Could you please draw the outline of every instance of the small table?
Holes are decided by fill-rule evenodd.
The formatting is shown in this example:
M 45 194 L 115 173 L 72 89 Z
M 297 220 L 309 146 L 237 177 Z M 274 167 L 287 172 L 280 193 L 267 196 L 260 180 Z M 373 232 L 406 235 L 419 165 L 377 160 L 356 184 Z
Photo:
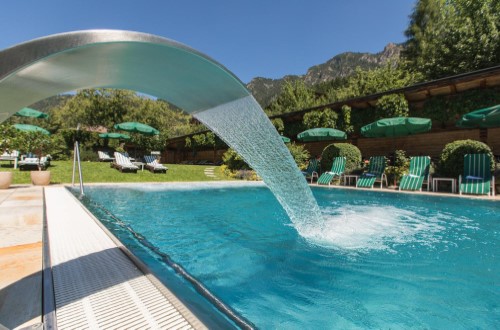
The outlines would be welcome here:
M 141 167 L 141 171 L 145 170 L 144 169 L 144 167 L 145 163 L 139 162 L 132 162 L 132 164 L 137 165 L 135 166 Z
M 438 183 L 441 181 L 446 181 L 451 182 L 452 189 L 452 193 L 456 193 L 457 179 L 453 178 L 437 177 L 435 178 L 433 178 L 432 181 L 433 192 L 436 192 L 438 187 Z
M 344 175 L 344 185 L 347 185 L 347 182 L 349 186 L 351 183 L 351 179 L 354 179 L 354 182 L 355 186 L 359 177 L 359 175 Z

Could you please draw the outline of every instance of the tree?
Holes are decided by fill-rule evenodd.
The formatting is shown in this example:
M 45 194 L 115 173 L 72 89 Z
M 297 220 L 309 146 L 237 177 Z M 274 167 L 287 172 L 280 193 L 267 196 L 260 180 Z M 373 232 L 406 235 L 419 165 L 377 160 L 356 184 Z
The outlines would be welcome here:
M 386 66 L 372 70 L 365 71 L 357 68 L 353 76 L 349 77 L 346 84 L 339 88 L 328 90 L 326 94 L 326 100 L 329 102 L 335 102 L 349 99 L 373 94 L 408 86 L 419 80 L 420 76 L 418 73 L 411 72 L 404 69 L 393 64 L 389 63 Z
M 402 53 L 405 67 L 409 70 L 422 73 L 425 79 L 434 79 L 450 75 L 472 71 L 500 64 L 500 0 L 418 0 L 410 19 L 410 24 L 405 33 L 407 37 L 405 49 Z
M 307 129 L 323 127 L 328 128 L 336 128 L 338 118 L 338 114 L 332 110 L 327 108 L 321 111 L 312 111 L 305 114 L 303 118 L 303 124 Z
M 317 97 L 314 91 L 306 86 L 304 82 L 300 80 L 293 81 L 286 81 L 283 86 L 281 92 L 276 99 L 272 101 L 266 111 L 268 115 L 276 115 L 300 110 L 313 107 L 321 104 L 323 100 Z
M 409 112 L 409 106 L 407 101 L 403 94 L 388 94 L 390 95 L 385 95 L 378 99 L 376 106 L 378 114 L 380 118 L 401 117 L 407 117 Z

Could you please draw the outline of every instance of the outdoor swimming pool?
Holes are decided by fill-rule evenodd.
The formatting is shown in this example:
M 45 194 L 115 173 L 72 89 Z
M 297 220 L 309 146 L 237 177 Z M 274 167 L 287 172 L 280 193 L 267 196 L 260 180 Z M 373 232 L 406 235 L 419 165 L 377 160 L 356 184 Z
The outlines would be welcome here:
M 167 254 L 201 282 L 220 299 L 259 328 L 302 329 L 351 328 L 495 328 L 500 321 L 500 267 L 497 259 L 500 234 L 500 203 L 491 201 L 344 189 L 312 189 L 326 220 L 325 227 L 311 228 L 315 241 L 307 240 L 299 235 L 270 191 L 262 184 L 190 184 L 106 186 L 87 186 L 85 204 L 127 246 L 140 246 L 123 224 L 127 225 L 161 252 Z M 139 255 L 162 280 L 162 272 L 171 272 L 151 250 L 144 247 L 148 252 Z M 121 220 L 122 225 L 118 225 L 115 217 Z

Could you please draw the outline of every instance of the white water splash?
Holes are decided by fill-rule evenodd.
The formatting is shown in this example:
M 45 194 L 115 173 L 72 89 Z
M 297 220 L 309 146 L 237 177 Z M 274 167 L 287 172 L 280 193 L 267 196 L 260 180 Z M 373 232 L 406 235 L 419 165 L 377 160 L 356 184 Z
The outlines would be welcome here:
M 310 226 L 319 227 L 323 226 L 323 219 L 318 205 L 307 183 L 292 157 L 275 128 L 252 96 L 248 96 L 198 113 L 192 114 L 199 120 L 207 126 L 231 147 L 236 150 L 255 171 L 259 174 L 285 210 L 292 222 L 299 231 Z
M 373 250 L 391 250 L 395 244 L 403 244 L 414 243 L 431 244 L 438 239 L 437 233 L 445 230 L 445 225 L 443 221 L 450 217 L 443 214 L 439 214 L 430 219 L 428 217 L 409 210 L 400 209 L 393 206 L 387 206 L 383 207 L 378 205 L 370 206 L 351 205 L 341 207 L 337 209 L 325 209 L 325 221 L 323 226 L 311 226 L 299 229 L 300 234 L 314 244 L 327 247 L 359 252 Z

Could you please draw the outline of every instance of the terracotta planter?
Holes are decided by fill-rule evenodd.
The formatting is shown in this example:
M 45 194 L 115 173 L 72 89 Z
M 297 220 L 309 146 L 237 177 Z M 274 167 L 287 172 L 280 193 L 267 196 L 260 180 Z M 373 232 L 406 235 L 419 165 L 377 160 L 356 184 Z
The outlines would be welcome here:
M 50 184 L 50 180 L 51 172 L 49 171 L 32 171 L 30 172 L 31 180 L 33 185 L 39 185 L 43 186 L 48 185 Z
M 13 172 L 0 172 L 0 189 L 8 189 L 10 186 L 12 182 Z

